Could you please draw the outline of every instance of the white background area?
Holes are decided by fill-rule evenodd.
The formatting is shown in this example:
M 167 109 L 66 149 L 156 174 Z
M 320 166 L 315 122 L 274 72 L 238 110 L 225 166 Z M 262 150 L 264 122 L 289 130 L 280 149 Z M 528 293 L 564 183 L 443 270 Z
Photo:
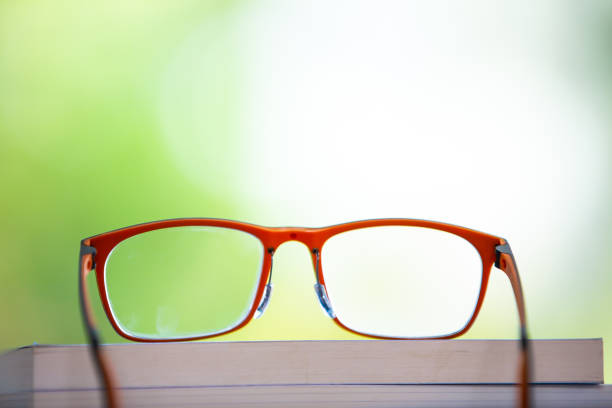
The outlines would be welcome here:
M 193 90 L 188 120 L 173 107 L 162 103 L 160 111 L 169 148 L 176 154 L 178 166 L 203 189 L 214 179 L 248 211 L 243 220 L 266 225 L 321 226 L 353 220 L 384 217 L 422 218 L 458 224 L 508 238 L 515 252 L 526 293 L 530 332 L 537 337 L 611 337 L 612 327 L 601 308 L 608 304 L 606 293 L 612 290 L 609 251 L 610 141 L 597 101 L 571 66 L 580 55 L 582 28 L 569 8 L 555 1 L 532 2 L 526 1 L 504 2 L 472 1 L 394 2 L 260 1 L 239 6 L 232 12 L 204 22 L 182 45 L 164 79 L 163 95 L 183 89 Z M 213 76 L 203 74 L 213 66 L 236 73 L 236 103 L 232 117 L 235 142 L 222 152 L 207 149 L 206 105 L 223 96 Z M 516 336 L 516 317 L 509 282 L 495 272 L 483 311 L 484 326 L 475 326 L 477 336 Z M 312 280 L 307 253 L 291 244 L 299 273 Z M 290 272 L 279 250 L 276 279 L 302 279 Z M 219 174 L 207 170 L 220 155 L 227 161 Z M 272 311 L 282 297 L 275 291 L 268 313 Z M 311 287 L 301 288 L 310 299 L 315 297 Z M 182 132 L 187 122 L 197 133 Z

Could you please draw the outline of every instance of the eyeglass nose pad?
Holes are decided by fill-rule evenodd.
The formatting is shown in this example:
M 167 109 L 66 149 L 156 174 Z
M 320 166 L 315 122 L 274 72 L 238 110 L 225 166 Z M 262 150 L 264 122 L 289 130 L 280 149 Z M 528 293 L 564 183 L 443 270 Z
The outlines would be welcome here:
M 269 284 L 266 284 L 264 295 L 255 313 L 254 318 L 257 319 L 262 316 L 268 306 L 272 290 L 272 283 L 267 283 Z
M 329 317 L 333 319 L 336 317 L 334 312 L 331 306 L 331 304 L 328 298 L 325 287 L 321 283 L 316 283 L 314 286 L 315 292 L 319 300 L 321 306 L 323 310 Z

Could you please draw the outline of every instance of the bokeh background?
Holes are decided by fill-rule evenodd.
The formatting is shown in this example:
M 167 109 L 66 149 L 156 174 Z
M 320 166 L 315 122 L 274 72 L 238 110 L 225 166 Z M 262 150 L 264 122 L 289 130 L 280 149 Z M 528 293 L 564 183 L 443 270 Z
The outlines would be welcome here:
M 0 334 L 0 351 L 31 343 L 82 343 L 84 339 L 77 301 L 77 259 L 79 239 L 112 229 L 156 219 L 195 216 L 230 218 L 267 225 L 320 226 L 364 218 L 407 217 L 446 221 L 506 237 L 513 246 L 523 278 L 531 336 L 540 338 L 604 337 L 606 381 L 612 380 L 612 211 L 612 122 L 612 5 L 606 1 L 433 1 L 429 2 L 223 1 L 114 1 L 98 2 L 29 0 L 0 2 Z M 302 245 L 289 242 L 275 254 L 274 292 L 266 315 L 226 339 L 323 339 L 354 338 L 336 327 L 317 305 L 308 253 Z M 517 321 L 511 288 L 502 272 L 493 272 L 483 311 L 468 337 L 516 338 Z M 105 341 L 122 341 L 111 329 L 97 307 Z

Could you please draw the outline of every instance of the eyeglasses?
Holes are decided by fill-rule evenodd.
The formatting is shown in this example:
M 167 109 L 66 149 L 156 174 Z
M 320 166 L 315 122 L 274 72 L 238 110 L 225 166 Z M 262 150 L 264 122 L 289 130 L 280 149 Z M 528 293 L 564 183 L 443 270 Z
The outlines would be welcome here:
M 108 407 L 115 407 L 119 404 L 109 366 L 104 359 L 85 284 L 88 273 L 95 268 L 97 284 L 104 310 L 115 331 L 126 339 L 142 342 L 166 342 L 204 339 L 235 331 L 263 314 L 271 296 L 273 255 L 279 246 L 288 241 L 299 241 L 309 249 L 315 273 L 314 291 L 325 313 L 341 328 L 366 337 L 384 339 L 447 339 L 463 335 L 474 322 L 483 302 L 492 265 L 506 272 L 513 289 L 520 319 L 521 359 L 519 375 L 519 403 L 522 408 L 528 406 L 528 347 L 524 301 L 516 263 L 508 242 L 502 238 L 454 225 L 415 219 L 380 219 L 352 222 L 321 228 L 270 228 L 236 221 L 201 218 L 189 218 L 159 221 L 132 226 L 90 237 L 81 241 L 79 260 L 79 285 L 82 314 L 98 371 L 105 386 Z

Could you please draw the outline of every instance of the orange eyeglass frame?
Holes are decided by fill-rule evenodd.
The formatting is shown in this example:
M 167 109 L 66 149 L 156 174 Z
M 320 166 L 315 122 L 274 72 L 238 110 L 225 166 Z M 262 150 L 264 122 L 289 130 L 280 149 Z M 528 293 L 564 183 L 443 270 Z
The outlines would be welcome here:
M 79 292 L 82 313 L 97 370 L 106 390 L 107 407 L 119 408 L 119 400 L 110 366 L 104 359 L 86 287 L 86 277 L 91 270 L 95 269 L 97 285 L 104 310 L 115 331 L 124 338 L 140 342 L 170 342 L 205 339 L 233 332 L 245 326 L 254 316 L 262 300 L 270 276 L 274 251 L 282 244 L 289 241 L 299 241 L 309 247 L 317 281 L 325 289 L 325 282 L 321 264 L 321 250 L 325 242 L 331 237 L 343 232 L 364 228 L 386 226 L 405 226 L 426 228 L 447 232 L 463 238 L 475 247 L 482 260 L 482 281 L 475 310 L 469 321 L 462 330 L 450 335 L 408 340 L 442 339 L 455 338 L 467 332 L 474 322 L 483 303 L 491 270 L 493 265 L 505 272 L 512 286 L 519 314 L 520 328 L 521 360 L 519 374 L 519 406 L 524 408 L 529 405 L 528 383 L 529 379 L 528 343 L 524 299 L 517 266 L 510 247 L 505 239 L 459 226 L 432 221 L 398 218 L 357 221 L 319 228 L 277 227 L 266 227 L 230 220 L 203 218 L 185 218 L 159 221 L 136 225 L 93 236 L 82 240 L 79 257 Z M 155 230 L 183 226 L 202 226 L 226 228 L 246 232 L 258 238 L 263 245 L 264 251 L 262 269 L 256 295 L 250 310 L 244 320 L 234 327 L 219 333 L 194 337 L 152 340 L 134 337 L 123 331 L 112 313 L 105 284 L 105 265 L 108 257 L 115 246 L 129 237 Z M 368 338 L 389 339 L 406 339 L 360 333 L 345 326 L 338 318 L 334 316 L 333 321 L 343 329 Z

